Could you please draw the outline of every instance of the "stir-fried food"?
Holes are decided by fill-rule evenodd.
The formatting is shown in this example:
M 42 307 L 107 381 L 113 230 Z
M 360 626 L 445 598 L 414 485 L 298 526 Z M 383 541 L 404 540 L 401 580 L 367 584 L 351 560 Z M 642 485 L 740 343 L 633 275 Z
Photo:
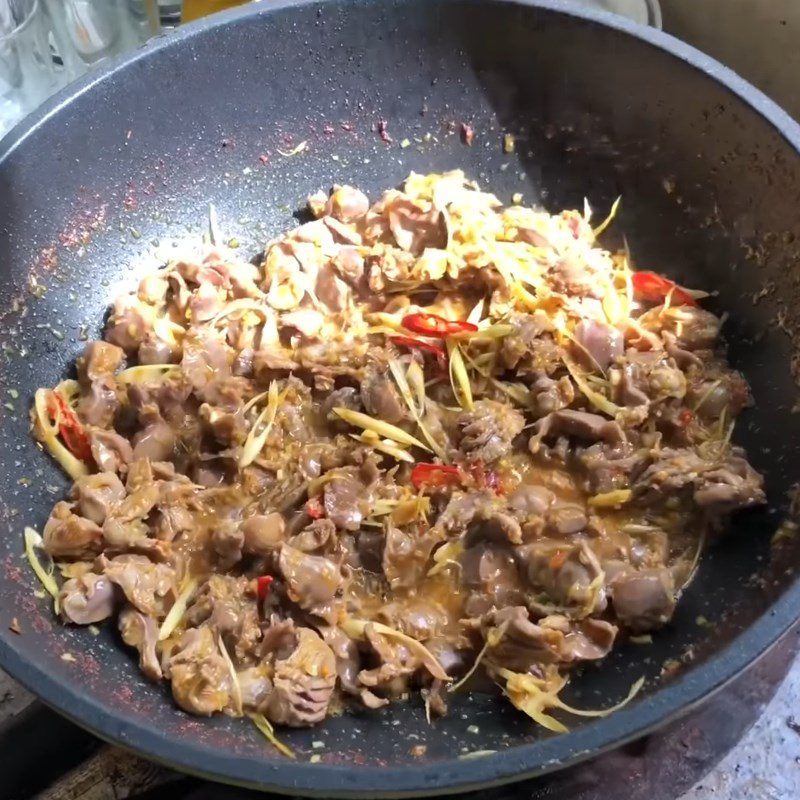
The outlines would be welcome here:
M 653 631 L 669 621 L 708 536 L 731 512 L 764 501 L 762 481 L 731 438 L 736 416 L 752 402 L 745 379 L 727 365 L 719 340 L 721 320 L 699 305 L 703 296 L 651 271 L 633 271 L 626 257 L 600 248 L 586 212 L 566 211 L 556 215 L 500 201 L 455 173 L 409 176 L 402 190 L 389 190 L 375 203 L 348 185 L 308 199 L 315 218 L 269 243 L 258 267 L 214 247 L 145 276 L 135 293 L 117 299 L 102 340 L 89 343 L 77 364 L 77 378 L 36 393 L 33 433 L 75 481 L 68 499 L 57 503 L 41 535 L 27 531 L 25 548 L 66 622 L 85 625 L 113 618 L 149 680 L 169 680 L 176 703 L 190 713 L 248 715 L 272 738 L 272 725 L 311 726 L 352 703 L 377 708 L 420 689 L 430 714 L 445 714 L 448 695 L 483 674 L 538 724 L 564 731 L 559 713 L 592 713 L 568 707 L 558 696 L 572 666 L 604 658 L 623 634 Z M 42 548 L 61 572 L 47 571 Z

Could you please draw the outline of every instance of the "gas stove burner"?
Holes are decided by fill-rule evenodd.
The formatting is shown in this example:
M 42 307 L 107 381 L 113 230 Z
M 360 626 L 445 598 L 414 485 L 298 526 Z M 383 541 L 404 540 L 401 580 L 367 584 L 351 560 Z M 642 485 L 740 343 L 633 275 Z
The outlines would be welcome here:
M 597 757 L 574 768 L 537 779 L 461 795 L 462 800 L 604 800 L 623 796 L 626 800 L 677 800 L 713 767 L 739 740 L 757 719 L 787 673 L 800 647 L 800 626 L 788 635 L 767 655 L 694 712 L 643 739 Z M 89 800 L 101 796 L 124 796 L 138 800 L 267 800 L 278 796 L 219 785 L 181 775 L 105 745 L 38 703 L 32 703 L 27 709 L 0 726 L 0 770 L 3 800 Z M 98 790 L 105 783 L 107 791 Z

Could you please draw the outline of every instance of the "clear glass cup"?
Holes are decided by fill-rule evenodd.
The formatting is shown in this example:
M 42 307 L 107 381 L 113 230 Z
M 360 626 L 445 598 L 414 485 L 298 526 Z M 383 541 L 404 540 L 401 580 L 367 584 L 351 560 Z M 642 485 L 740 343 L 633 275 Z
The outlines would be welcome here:
M 41 0 L 0 0 L 0 137 L 21 118 L 66 83 L 72 77 L 67 67 L 54 58 L 54 26 Z

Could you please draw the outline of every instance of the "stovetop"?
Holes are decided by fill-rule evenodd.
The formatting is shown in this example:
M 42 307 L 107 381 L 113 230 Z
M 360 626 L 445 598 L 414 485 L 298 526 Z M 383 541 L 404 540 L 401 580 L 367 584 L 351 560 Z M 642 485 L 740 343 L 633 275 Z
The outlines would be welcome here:
M 712 800 L 786 800 L 800 796 L 800 625 L 754 666 L 692 713 L 652 735 L 572 769 L 548 777 L 460 796 L 465 800 Z M 221 786 L 181 775 L 105 744 L 43 707 L 0 672 L 0 719 L 7 718 L 0 726 L 0 800 L 115 800 L 126 797 L 141 800 L 239 800 L 278 797 Z

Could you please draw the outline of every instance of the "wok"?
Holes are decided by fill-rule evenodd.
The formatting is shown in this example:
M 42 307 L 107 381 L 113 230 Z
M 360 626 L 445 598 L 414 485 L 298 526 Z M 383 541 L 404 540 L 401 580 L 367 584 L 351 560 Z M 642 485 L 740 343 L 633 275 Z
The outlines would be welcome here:
M 396 796 L 460 791 L 556 770 L 643 734 L 695 705 L 765 652 L 800 611 L 799 555 L 790 538 L 771 545 L 800 465 L 800 416 L 791 413 L 796 398 L 794 333 L 798 323 L 798 222 L 800 218 L 800 129 L 773 103 L 720 64 L 662 33 L 564 3 L 479 0 L 386 0 L 379 2 L 283 0 L 239 9 L 179 30 L 73 85 L 13 131 L 0 145 L 0 344 L 3 356 L 0 488 L 0 665 L 51 706 L 101 737 L 182 770 L 237 784 L 324 796 Z M 410 171 L 437 171 L 459 167 L 507 201 L 517 192 L 552 209 L 581 206 L 586 196 L 602 216 L 617 195 L 624 201 L 609 244 L 628 244 L 636 265 L 665 271 L 676 279 L 715 292 L 708 306 L 732 314 L 725 327 L 732 363 L 750 379 L 758 406 L 743 416 L 735 436 L 766 476 L 770 506 L 737 516 L 726 539 L 710 548 L 672 623 L 648 646 L 629 644 L 573 679 L 566 701 L 595 708 L 619 700 L 641 674 L 649 680 L 639 699 L 609 718 L 574 722 L 570 734 L 550 736 L 494 695 L 455 696 L 449 716 L 428 726 L 418 702 L 331 719 L 318 729 L 281 732 L 300 758 L 294 763 L 274 752 L 247 721 L 194 719 L 175 708 L 163 687 L 147 683 L 110 624 L 94 633 L 62 627 L 52 616 L 21 556 L 23 525 L 40 528 L 66 481 L 29 438 L 27 412 L 35 387 L 56 384 L 84 344 L 81 338 L 98 336 L 108 302 L 154 264 L 153 250 L 171 240 L 198 237 L 206 228 L 208 201 L 215 202 L 221 230 L 251 255 L 291 223 L 309 191 L 351 181 L 372 194 L 399 182 Z M 515 153 L 503 153 L 504 132 L 515 135 Z M 475 131 L 471 147 L 464 142 L 462 123 Z

